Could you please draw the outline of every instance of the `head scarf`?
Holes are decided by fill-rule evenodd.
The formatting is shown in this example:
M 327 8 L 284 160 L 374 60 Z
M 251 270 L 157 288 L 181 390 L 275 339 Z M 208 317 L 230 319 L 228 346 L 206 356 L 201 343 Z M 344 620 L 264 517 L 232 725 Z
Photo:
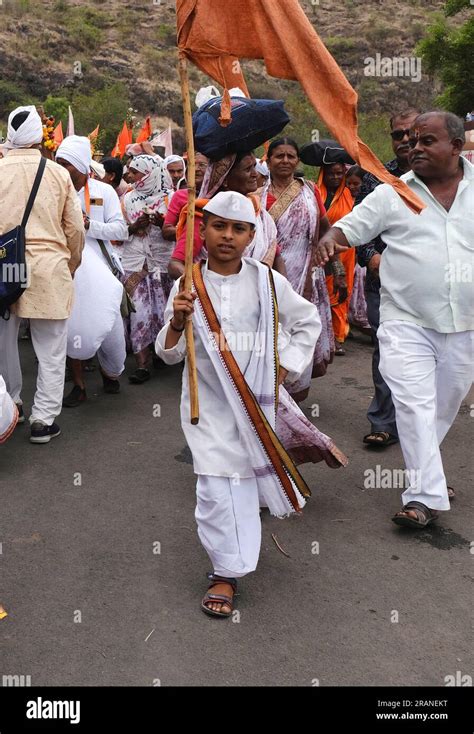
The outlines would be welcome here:
M 211 198 L 221 187 L 225 179 L 234 165 L 237 156 L 234 152 L 217 161 L 209 163 L 204 176 L 199 195 L 200 198 Z
M 12 149 L 27 148 L 42 142 L 43 138 L 43 125 L 35 106 L 31 105 L 29 106 L 22 106 L 17 108 L 10 113 L 8 120 L 8 124 L 7 139 L 5 145 L 6 149 Z M 29 114 L 23 123 L 15 130 L 11 123 L 15 116 L 22 112 L 28 112 Z
M 56 151 L 56 159 L 63 159 L 71 163 L 81 174 L 89 174 L 92 160 L 91 151 L 91 146 L 89 138 L 75 135 L 70 135 L 65 138 Z
M 172 163 L 181 162 L 185 172 L 186 170 L 186 163 L 183 157 L 182 157 L 178 155 L 170 155 L 165 158 L 163 162 L 166 168 Z
M 349 189 L 346 186 L 346 180 L 344 176 L 335 194 L 327 211 L 327 215 L 330 223 L 333 224 L 347 214 L 351 212 L 354 205 L 354 201 Z M 328 193 L 327 188 L 324 182 L 324 166 L 321 166 L 317 184 L 321 194 L 323 202 L 326 201 Z M 334 164 L 329 164 L 329 167 Z
M 128 167 L 145 174 L 141 180 L 133 184 L 133 189 L 124 195 L 123 203 L 127 220 L 131 223 L 135 222 L 143 213 L 157 212 L 164 214 L 166 210 L 166 199 L 172 191 L 172 185 L 171 178 L 164 164 L 154 156 L 146 155 L 141 155 L 133 158 Z
M 176 185 L 176 190 L 179 190 L 180 186 L 181 186 L 182 182 L 186 180 L 186 162 L 182 156 L 176 155 L 170 155 L 165 158 L 163 162 L 167 170 L 168 165 L 179 162 L 183 164 L 183 175 L 178 181 Z

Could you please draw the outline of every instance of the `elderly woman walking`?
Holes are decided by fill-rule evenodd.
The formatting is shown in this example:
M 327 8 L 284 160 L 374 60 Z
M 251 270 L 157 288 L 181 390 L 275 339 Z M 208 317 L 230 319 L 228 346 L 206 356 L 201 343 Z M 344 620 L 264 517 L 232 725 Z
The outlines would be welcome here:
M 161 231 L 172 186 L 170 177 L 164 165 L 157 157 L 146 155 L 134 156 L 129 168 L 129 174 L 133 188 L 123 197 L 122 206 L 128 229 L 129 235 L 120 248 L 121 261 L 124 271 L 123 280 L 126 290 L 133 302 L 135 309 L 125 320 L 126 339 L 135 356 L 137 368 L 129 377 L 131 384 L 141 384 L 150 379 L 151 373 L 152 354 L 151 347 L 163 325 L 164 311 L 172 284 L 167 272 L 167 268 L 173 244 L 164 239 Z

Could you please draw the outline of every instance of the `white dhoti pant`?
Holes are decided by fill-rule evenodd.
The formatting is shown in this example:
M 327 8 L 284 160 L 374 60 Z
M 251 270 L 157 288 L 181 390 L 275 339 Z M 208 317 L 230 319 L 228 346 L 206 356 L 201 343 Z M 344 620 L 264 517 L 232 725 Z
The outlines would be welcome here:
M 228 477 L 198 475 L 197 484 L 197 503 L 195 515 L 198 527 L 198 535 L 211 560 L 214 574 L 226 577 L 241 577 L 255 570 L 258 560 L 261 542 L 261 527 L 257 480 L 253 478 L 236 479 Z
M 126 351 L 126 344 L 122 314 L 118 313 L 115 320 L 112 328 L 102 342 L 97 352 L 97 357 L 102 370 L 111 378 L 118 378 L 125 369 Z
M 63 395 L 65 370 L 67 337 L 67 319 L 56 320 L 42 319 L 30 319 L 30 327 L 32 343 L 38 362 L 38 372 L 35 396 L 30 418 L 30 423 L 39 420 L 49 426 L 61 412 Z M 12 313 L 8 322 L 0 318 L 0 372 L 3 376 L 8 390 L 14 402 L 21 403 L 22 376 L 18 348 L 18 336 L 21 319 Z
M 474 331 L 451 333 L 441 333 L 406 321 L 390 320 L 382 323 L 377 332 L 380 348 L 380 371 L 391 391 L 396 413 L 396 419 L 401 447 L 408 472 L 409 486 L 402 496 L 403 504 L 413 501 L 418 501 L 435 510 L 449 510 L 450 505 L 439 446 L 453 423 L 463 400 L 470 388 L 473 380 L 474 346 Z

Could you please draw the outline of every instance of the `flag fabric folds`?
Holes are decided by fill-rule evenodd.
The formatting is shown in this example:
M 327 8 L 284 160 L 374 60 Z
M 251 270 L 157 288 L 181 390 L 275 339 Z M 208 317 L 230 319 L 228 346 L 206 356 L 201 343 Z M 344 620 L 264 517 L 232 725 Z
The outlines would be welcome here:
M 54 129 L 53 135 L 54 139 L 55 142 L 59 145 L 60 145 L 64 138 L 63 130 L 62 125 L 62 121 L 59 121 L 59 122 Z
M 247 94 L 247 88 L 238 59 L 264 59 L 267 71 L 271 76 L 299 81 L 313 107 L 341 145 L 358 164 L 384 182 L 391 184 L 410 208 L 419 213 L 425 206 L 406 184 L 390 174 L 368 146 L 358 137 L 357 120 L 357 94 L 314 29 L 297 0 L 240 0 L 236 3 L 230 3 L 226 0 L 176 0 L 178 44 L 180 55 L 187 58 L 224 88 L 221 118 L 223 124 L 229 123 L 231 110 L 228 89 L 239 86 Z
M 132 137 L 132 130 L 128 126 L 126 121 L 124 121 L 122 128 L 117 137 L 116 144 L 114 148 L 111 153 L 111 157 L 117 157 L 122 158 L 125 154 L 125 150 L 128 145 L 133 142 Z
M 152 144 L 157 147 L 164 147 L 165 158 L 173 154 L 172 135 L 171 126 L 168 126 L 168 128 L 157 135 L 152 139 Z
M 97 125 L 96 127 L 88 136 L 91 146 L 91 152 L 93 156 L 95 151 L 95 150 L 100 127 L 100 125 Z
M 150 116 L 147 116 L 143 125 L 138 134 L 136 139 L 136 143 L 146 142 L 151 136 L 152 134 Z

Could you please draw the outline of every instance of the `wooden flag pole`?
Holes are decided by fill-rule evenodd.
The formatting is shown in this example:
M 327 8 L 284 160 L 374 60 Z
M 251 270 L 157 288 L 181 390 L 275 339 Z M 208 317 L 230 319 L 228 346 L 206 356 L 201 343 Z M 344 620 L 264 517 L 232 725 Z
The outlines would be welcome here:
M 184 286 L 186 292 L 191 293 L 193 257 L 194 227 L 196 193 L 195 182 L 195 157 L 189 82 L 186 57 L 182 56 L 179 60 L 179 69 L 183 106 L 187 153 L 187 187 L 188 193 L 186 229 L 186 240 Z M 187 320 L 185 326 L 190 401 L 191 419 L 191 424 L 197 425 L 199 421 L 199 410 L 197 376 L 192 320 Z

